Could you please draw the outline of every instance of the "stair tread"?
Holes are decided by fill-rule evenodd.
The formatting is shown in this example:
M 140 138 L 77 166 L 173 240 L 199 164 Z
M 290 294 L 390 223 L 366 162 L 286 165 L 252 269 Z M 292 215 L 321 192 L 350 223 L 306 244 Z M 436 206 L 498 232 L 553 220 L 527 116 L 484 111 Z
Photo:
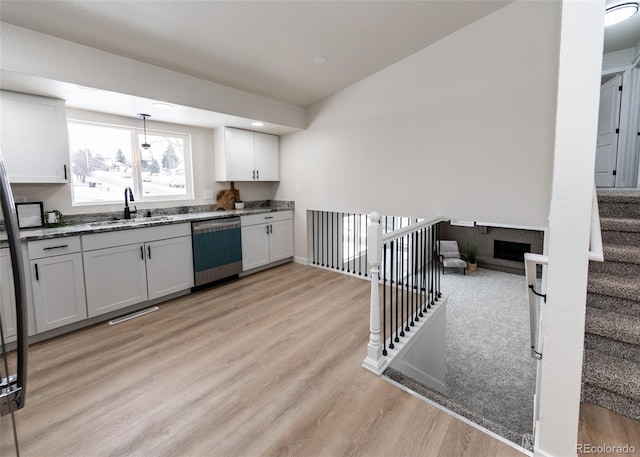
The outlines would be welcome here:
M 617 275 L 599 272 L 590 272 L 588 279 L 588 292 L 633 300 L 640 300 L 640 277 L 632 275 Z
M 591 307 L 587 307 L 585 330 L 590 333 L 631 344 L 640 345 L 640 317 L 623 314 Z
M 599 203 L 640 203 L 640 191 L 636 189 L 615 189 L 609 190 L 599 189 L 597 193 Z
M 626 245 L 605 245 L 603 248 L 605 261 L 621 262 L 626 263 L 640 264 L 640 246 Z
M 640 363 L 634 362 L 630 360 L 604 354 L 591 350 L 584 350 L 583 380 L 587 383 L 608 390 L 635 400 L 640 400 Z
M 600 221 L 601 223 L 601 230 L 606 231 L 634 232 L 640 232 L 640 219 L 629 218 L 613 217 L 601 217 Z

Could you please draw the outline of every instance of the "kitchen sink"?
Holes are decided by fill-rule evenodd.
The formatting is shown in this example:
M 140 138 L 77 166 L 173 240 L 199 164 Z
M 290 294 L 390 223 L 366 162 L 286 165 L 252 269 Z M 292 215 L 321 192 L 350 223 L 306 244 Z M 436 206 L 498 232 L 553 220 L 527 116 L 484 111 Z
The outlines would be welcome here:
M 153 217 L 141 217 L 129 219 L 120 219 L 114 220 L 100 221 L 87 224 L 93 227 L 101 227 L 126 224 L 143 223 L 155 222 L 170 221 L 172 217 L 168 216 L 157 216 Z

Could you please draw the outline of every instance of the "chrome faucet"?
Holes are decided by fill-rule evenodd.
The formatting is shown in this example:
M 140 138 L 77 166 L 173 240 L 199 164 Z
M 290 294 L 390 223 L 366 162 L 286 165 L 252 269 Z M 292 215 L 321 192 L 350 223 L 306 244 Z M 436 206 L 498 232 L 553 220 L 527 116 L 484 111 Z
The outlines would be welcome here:
M 133 213 L 137 213 L 137 207 L 134 206 L 135 209 L 132 212 L 129 207 L 129 202 L 135 202 L 134 198 L 133 193 L 130 187 L 126 187 L 124 191 L 124 200 L 125 204 L 124 211 L 124 219 L 131 219 L 131 214 Z M 127 193 L 128 190 L 128 195 Z

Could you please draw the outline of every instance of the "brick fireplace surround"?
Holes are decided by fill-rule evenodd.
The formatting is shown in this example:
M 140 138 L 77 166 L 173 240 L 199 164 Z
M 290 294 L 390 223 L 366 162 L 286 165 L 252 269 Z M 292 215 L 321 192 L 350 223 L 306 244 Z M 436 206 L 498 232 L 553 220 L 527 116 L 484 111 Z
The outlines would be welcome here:
M 475 242 L 477 246 L 477 253 L 478 267 L 524 275 L 524 263 L 518 261 L 494 258 L 494 240 L 531 244 L 531 253 L 543 254 L 544 231 L 486 226 L 467 227 L 452 225 L 448 222 L 443 222 L 439 224 L 441 240 L 456 240 L 463 255 L 466 251 L 465 247 L 468 242 Z

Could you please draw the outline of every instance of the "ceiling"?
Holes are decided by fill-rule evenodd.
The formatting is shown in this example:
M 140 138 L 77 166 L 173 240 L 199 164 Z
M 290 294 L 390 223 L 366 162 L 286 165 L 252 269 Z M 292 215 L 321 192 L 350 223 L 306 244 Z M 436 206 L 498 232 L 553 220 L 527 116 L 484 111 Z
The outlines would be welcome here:
M 634 47 L 640 42 L 640 13 L 636 13 L 632 18 L 617 24 L 605 28 L 604 41 L 604 54 Z M 626 2 L 628 0 L 606 0 L 607 7 Z
M 2 21 L 129 58 L 301 107 L 307 107 L 426 47 L 508 4 L 513 0 L 397 1 L 268 1 L 82 0 L 0 0 L 0 17 Z M 141 103 L 150 104 L 148 100 L 84 88 L 70 84 L 2 73 L 2 88 L 66 98 L 68 106 L 128 116 L 141 111 Z M 153 119 L 211 127 L 237 124 L 234 119 L 215 113 L 178 106 L 178 111 L 155 113 Z M 634 46 L 640 39 L 640 26 L 606 30 L 605 52 Z M 316 64 L 313 60 L 317 56 L 326 56 L 326 64 Z M 271 133 L 288 133 L 273 126 Z

